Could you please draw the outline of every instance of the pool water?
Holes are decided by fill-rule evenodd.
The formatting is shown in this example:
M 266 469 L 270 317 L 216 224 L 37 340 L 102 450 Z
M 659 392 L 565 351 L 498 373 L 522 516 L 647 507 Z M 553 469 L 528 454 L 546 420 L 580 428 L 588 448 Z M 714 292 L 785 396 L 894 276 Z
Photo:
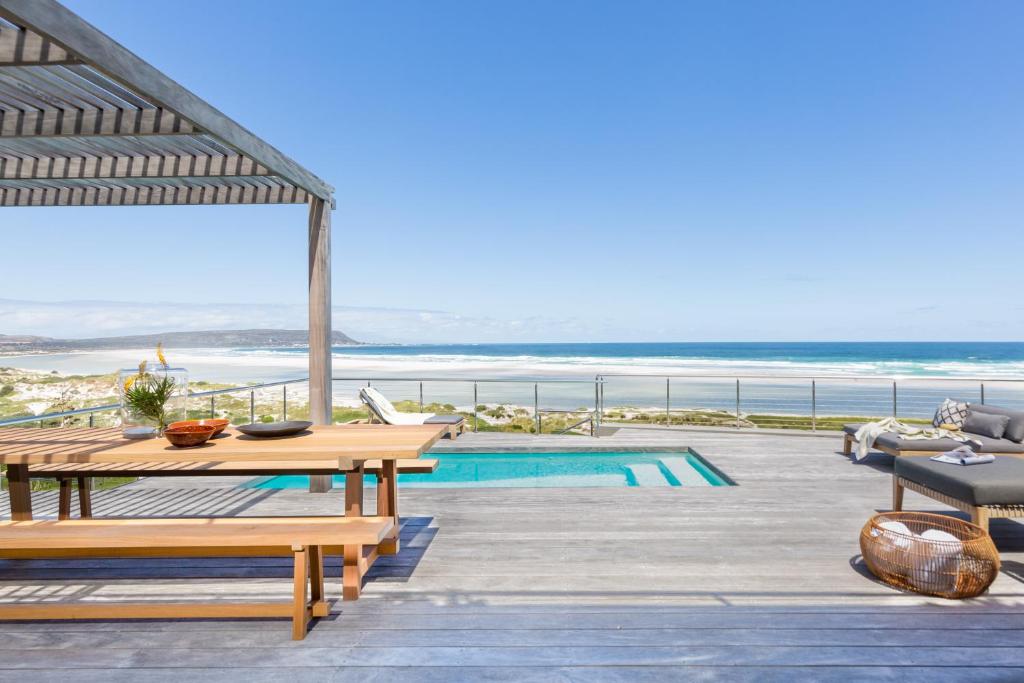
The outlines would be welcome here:
M 425 456 L 440 461 L 433 474 L 399 474 L 398 485 L 403 488 L 556 487 L 687 487 L 730 486 L 732 482 L 692 451 L 671 452 L 548 452 L 432 453 Z M 308 488 L 308 477 L 300 475 L 284 475 L 257 480 L 251 486 L 258 488 Z M 344 486 L 344 475 L 335 475 L 334 486 Z

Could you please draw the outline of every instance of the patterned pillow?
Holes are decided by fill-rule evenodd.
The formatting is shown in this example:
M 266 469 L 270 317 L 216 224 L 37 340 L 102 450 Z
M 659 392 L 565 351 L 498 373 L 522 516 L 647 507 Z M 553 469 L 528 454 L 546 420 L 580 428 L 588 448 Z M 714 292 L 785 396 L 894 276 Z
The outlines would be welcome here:
M 962 427 L 969 413 L 969 407 L 967 403 L 959 402 L 946 398 L 937 410 L 933 418 L 933 425 L 937 427 L 944 424 L 950 425 L 954 425 L 958 428 Z

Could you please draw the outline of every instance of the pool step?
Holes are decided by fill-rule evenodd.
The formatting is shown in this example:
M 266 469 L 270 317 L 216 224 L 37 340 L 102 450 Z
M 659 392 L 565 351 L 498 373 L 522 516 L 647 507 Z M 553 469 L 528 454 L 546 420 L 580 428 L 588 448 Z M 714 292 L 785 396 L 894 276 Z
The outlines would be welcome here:
M 680 485 L 686 487 L 711 486 L 711 483 L 706 480 L 689 462 L 686 458 L 680 457 L 674 457 L 672 458 L 660 458 L 658 462 L 666 469 L 678 480 Z
M 624 466 L 631 474 L 637 486 L 646 487 L 662 487 L 671 485 L 658 465 L 651 463 L 646 464 L 628 464 Z

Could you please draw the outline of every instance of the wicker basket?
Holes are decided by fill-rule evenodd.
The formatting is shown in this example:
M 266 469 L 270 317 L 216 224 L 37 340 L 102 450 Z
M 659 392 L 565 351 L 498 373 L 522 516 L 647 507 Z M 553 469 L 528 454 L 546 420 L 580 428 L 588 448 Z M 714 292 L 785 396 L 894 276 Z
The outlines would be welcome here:
M 890 512 L 873 516 L 862 529 L 860 543 L 863 557 L 868 567 L 878 578 L 898 588 L 946 598 L 969 598 L 983 593 L 995 579 L 1000 567 L 999 555 L 988 533 L 976 525 L 946 515 L 912 512 Z M 945 532 L 956 539 L 943 538 L 934 531 Z M 928 530 L 934 530 L 928 535 L 940 538 L 921 538 Z M 911 533 L 906 533 L 894 522 L 904 525 Z

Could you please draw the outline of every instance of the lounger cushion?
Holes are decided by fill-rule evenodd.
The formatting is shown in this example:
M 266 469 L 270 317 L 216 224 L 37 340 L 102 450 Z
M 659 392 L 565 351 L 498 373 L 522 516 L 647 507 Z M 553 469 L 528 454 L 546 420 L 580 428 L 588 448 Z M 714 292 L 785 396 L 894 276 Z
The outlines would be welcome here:
M 988 453 L 1024 453 L 1024 445 L 1016 443 L 1004 438 L 999 439 L 973 434 L 967 436 L 976 442 L 980 442 L 980 446 L 976 443 L 963 443 L 950 439 L 920 440 L 901 439 L 897 434 L 883 434 L 875 441 L 878 445 L 902 451 L 943 452 L 966 445 L 977 452 Z
M 843 424 L 843 432 L 851 436 L 855 436 L 856 432 L 862 427 L 863 427 L 865 423 L 852 423 L 848 424 Z
M 970 404 L 969 408 L 971 412 L 985 414 L 1000 415 L 1004 415 L 1010 418 L 1003 437 L 1018 443 L 1024 442 L 1024 411 L 1017 411 L 984 404 Z
M 979 452 L 990 453 L 1024 453 L 1024 444 L 1011 441 L 1006 438 L 996 439 L 974 434 L 967 435 L 972 439 L 981 443 L 981 447 L 975 444 L 965 444 L 949 439 L 925 440 L 909 440 L 901 439 L 897 434 L 883 434 L 875 441 L 878 445 L 893 449 L 911 451 L 942 452 L 966 445 Z M 863 424 L 846 424 L 843 428 L 843 432 L 853 437 Z
M 1009 505 L 1024 504 L 1024 459 L 1012 456 L 997 457 L 994 462 L 980 465 L 963 466 L 931 461 L 928 456 L 913 456 L 896 459 L 894 467 L 895 474 L 961 501 L 975 505 Z
M 1005 415 L 999 415 L 974 412 L 969 414 L 962 427 L 963 433 L 985 436 L 997 439 L 1001 439 L 1005 432 L 1010 418 Z
M 455 415 L 436 415 L 425 420 L 424 424 L 443 424 L 456 425 L 461 423 L 465 420 L 463 416 Z
M 980 435 L 970 434 L 969 437 L 974 440 L 982 443 L 981 447 L 974 447 L 978 452 L 987 453 L 1024 453 L 1024 444 L 1017 443 L 1005 438 L 997 439 Z
M 965 444 L 949 438 L 935 439 L 904 439 L 893 433 L 886 433 L 881 435 L 876 439 L 875 444 L 891 449 L 912 451 L 935 452 L 943 452 L 957 448 Z M 978 446 L 966 444 L 977 450 Z

